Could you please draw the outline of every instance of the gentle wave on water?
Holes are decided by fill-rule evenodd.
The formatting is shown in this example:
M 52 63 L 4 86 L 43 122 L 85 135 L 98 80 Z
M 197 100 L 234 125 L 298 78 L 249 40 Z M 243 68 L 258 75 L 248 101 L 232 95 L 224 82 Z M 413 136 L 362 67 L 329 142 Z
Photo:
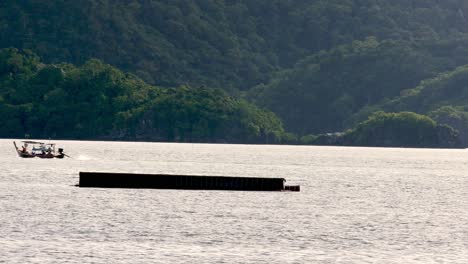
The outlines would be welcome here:
M 462 150 L 351 148 L 288 146 L 271 146 L 112 142 L 56 141 L 72 158 L 60 160 L 22 159 L 16 156 L 10 140 L 0 140 L 0 157 L 0 263 L 464 263 L 468 263 L 468 175 L 468 151 Z M 286 178 L 288 183 L 301 185 L 301 193 L 293 193 L 110 189 L 77 188 L 79 171 L 96 171 L 276 177 Z

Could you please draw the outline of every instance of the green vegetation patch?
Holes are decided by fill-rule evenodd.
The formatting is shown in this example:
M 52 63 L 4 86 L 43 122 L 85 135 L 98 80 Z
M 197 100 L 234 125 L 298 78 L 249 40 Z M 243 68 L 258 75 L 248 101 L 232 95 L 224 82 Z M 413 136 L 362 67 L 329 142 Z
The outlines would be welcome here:
M 460 147 L 458 132 L 451 127 L 446 125 L 440 125 L 428 116 L 421 115 L 411 112 L 390 113 L 380 112 L 376 112 L 366 120 L 360 123 L 355 127 L 342 133 L 324 134 L 314 137 L 310 136 L 302 138 L 304 141 L 308 140 L 308 143 L 324 145 L 365 146 L 388 147 Z
M 222 90 L 202 87 L 196 88 L 185 86 L 174 88 L 165 88 L 148 85 L 136 76 L 121 71 L 96 59 L 90 60 L 79 67 L 69 64 L 43 64 L 33 52 L 20 52 L 15 49 L 2 49 L 0 53 L 0 116 L 4 117 L 0 125 L 0 137 L 22 137 L 26 135 L 36 138 L 109 139 L 207 142 L 241 142 L 274 143 L 282 142 L 285 134 L 281 121 L 271 112 L 259 108 L 243 100 L 229 96 Z

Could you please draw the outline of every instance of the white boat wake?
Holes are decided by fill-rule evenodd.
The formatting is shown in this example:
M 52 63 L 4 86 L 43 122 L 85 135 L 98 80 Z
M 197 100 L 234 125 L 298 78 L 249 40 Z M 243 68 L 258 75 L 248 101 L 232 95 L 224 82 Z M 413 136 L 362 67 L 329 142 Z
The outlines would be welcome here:
M 85 160 L 83 161 L 90 160 L 95 160 L 95 158 L 90 156 L 84 155 L 80 154 L 82 155 L 79 155 L 74 159 L 79 160 Z

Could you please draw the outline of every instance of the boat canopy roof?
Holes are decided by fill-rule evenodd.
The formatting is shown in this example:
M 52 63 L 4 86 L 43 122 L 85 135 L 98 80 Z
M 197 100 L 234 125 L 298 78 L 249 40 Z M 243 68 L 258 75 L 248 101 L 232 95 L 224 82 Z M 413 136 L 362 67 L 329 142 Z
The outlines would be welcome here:
M 53 143 L 46 143 L 35 141 L 20 141 L 23 143 L 30 144 L 45 145 L 56 145 Z
M 21 141 L 21 142 L 29 144 L 45 144 L 43 142 L 31 141 Z

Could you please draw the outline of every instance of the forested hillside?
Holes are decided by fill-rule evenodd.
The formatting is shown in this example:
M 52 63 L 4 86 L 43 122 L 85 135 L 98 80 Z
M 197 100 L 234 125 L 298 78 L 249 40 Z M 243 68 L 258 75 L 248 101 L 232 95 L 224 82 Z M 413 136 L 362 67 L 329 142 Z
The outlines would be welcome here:
M 464 66 L 451 71 L 443 73 L 431 79 L 424 80 L 415 88 L 402 91 L 401 95 L 392 99 L 386 100 L 381 103 L 364 108 L 359 112 L 353 116 L 354 121 L 362 119 L 374 112 L 379 111 L 397 112 L 406 111 L 411 111 L 427 115 L 440 123 L 449 125 L 457 129 L 460 133 L 464 145 L 468 145 L 468 66 Z
M 272 72 L 292 66 L 299 60 L 316 52 L 373 36 L 380 40 L 390 39 L 419 40 L 449 39 L 467 31 L 468 2 L 461 0 L 444 1 L 432 0 L 389 1 L 377 0 L 236 0 L 175 0 L 171 1 L 155 0 L 85 0 L 79 1 L 31 0 L 3 0 L 0 4 L 0 47 L 30 48 L 49 63 L 69 62 L 81 64 L 93 57 L 134 73 L 147 81 L 164 86 L 175 86 L 181 84 L 203 85 L 240 89 L 244 90 L 252 86 L 268 80 Z
M 30 52 L 19 53 L 16 49 L 2 49 L 0 55 L 0 137 L 64 138 L 77 139 L 101 139 L 146 140 L 193 142 L 235 142 L 280 143 L 286 135 L 281 122 L 273 113 L 258 108 L 242 100 L 231 97 L 220 89 L 206 88 L 193 88 L 186 86 L 175 88 L 164 88 L 148 85 L 137 77 L 120 71 L 95 59 L 88 61 L 79 67 L 69 64 L 43 64 L 37 56 Z
M 416 87 L 421 80 L 433 77 L 439 73 L 452 69 L 459 65 L 468 64 L 468 38 L 456 39 L 449 43 L 444 41 L 416 42 L 387 40 L 379 42 L 374 38 L 369 38 L 364 41 L 355 41 L 348 45 L 339 46 L 327 51 L 323 51 L 299 61 L 292 69 L 280 72 L 268 83 L 259 85 L 249 91 L 249 97 L 255 102 L 270 109 L 276 113 L 285 121 L 286 127 L 300 134 L 342 131 L 352 123 L 349 118 L 363 107 L 376 104 L 385 99 L 399 96 L 401 91 L 409 88 Z
M 179 98 L 191 98 L 200 106 L 212 101 L 226 98 L 237 106 L 225 111 L 238 118 L 247 112 L 263 113 L 256 120 L 270 120 L 277 138 L 285 137 L 281 121 L 287 130 L 301 136 L 311 134 L 342 131 L 364 120 L 375 111 L 382 109 L 385 103 L 405 94 L 407 90 L 417 87 L 421 81 L 434 78 L 468 63 L 468 2 L 464 0 L 262 0 L 255 1 L 245 0 L 84 0 L 80 1 L 30 0 L 5 0 L 0 2 L 0 48 L 16 48 L 25 52 L 20 56 L 33 52 L 43 60 L 42 66 L 29 70 L 26 81 L 16 79 L 2 88 L 3 104 L 22 105 L 30 101 L 17 102 L 6 96 L 5 89 L 12 89 L 19 94 L 25 93 L 35 106 L 43 107 L 48 91 L 32 91 L 35 82 L 39 82 L 41 87 L 51 86 L 39 76 L 44 69 L 65 73 L 65 79 L 84 90 L 104 91 L 106 98 L 120 98 L 122 105 L 110 104 L 101 98 L 92 98 L 90 104 L 108 105 L 108 109 L 79 113 L 100 125 L 96 132 L 77 129 L 60 135 L 71 137 L 83 134 L 116 137 L 118 129 L 127 126 L 115 121 L 124 118 L 129 123 L 138 114 L 160 120 L 164 114 L 152 106 L 157 103 L 168 106 L 183 104 Z M 438 121 L 449 120 L 444 113 L 456 111 L 458 115 L 465 105 L 464 98 L 448 91 L 444 104 L 435 96 L 428 111 L 417 111 L 403 107 L 394 109 L 429 114 Z M 89 67 L 110 67 L 124 76 L 124 82 L 138 83 L 139 89 L 104 88 L 98 81 L 83 75 L 90 74 Z M 201 131 L 186 128 L 190 133 L 169 132 L 161 128 L 144 128 L 144 123 L 127 125 L 140 131 L 123 132 L 134 135 L 165 134 L 164 138 L 175 140 L 201 140 L 220 137 L 221 133 L 209 136 L 208 127 L 203 128 L 203 136 L 197 136 Z M 56 119 L 57 126 L 76 124 L 76 117 L 62 121 L 63 116 Z M 109 123 L 99 121 L 99 115 L 107 116 L 110 112 L 117 117 Z M 281 119 L 246 102 L 239 97 L 272 111 Z M 209 116 L 200 115 L 200 122 L 208 122 Z M 227 122 L 237 132 L 240 125 Z M 250 131 L 264 131 L 258 126 L 252 126 Z M 241 142 L 243 137 L 237 134 L 232 137 Z M 162 96 L 156 100 L 154 89 Z M 55 97 L 56 102 L 70 98 Z M 42 135 L 53 133 L 45 128 Z M 212 107 L 212 111 L 219 111 L 215 103 Z M 111 97 L 106 89 L 114 90 Z M 13 73 L 6 71 L 2 78 Z M 164 120 L 168 124 L 178 120 Z M 220 95 L 218 89 L 228 93 Z M 32 111 L 28 115 L 43 113 Z

